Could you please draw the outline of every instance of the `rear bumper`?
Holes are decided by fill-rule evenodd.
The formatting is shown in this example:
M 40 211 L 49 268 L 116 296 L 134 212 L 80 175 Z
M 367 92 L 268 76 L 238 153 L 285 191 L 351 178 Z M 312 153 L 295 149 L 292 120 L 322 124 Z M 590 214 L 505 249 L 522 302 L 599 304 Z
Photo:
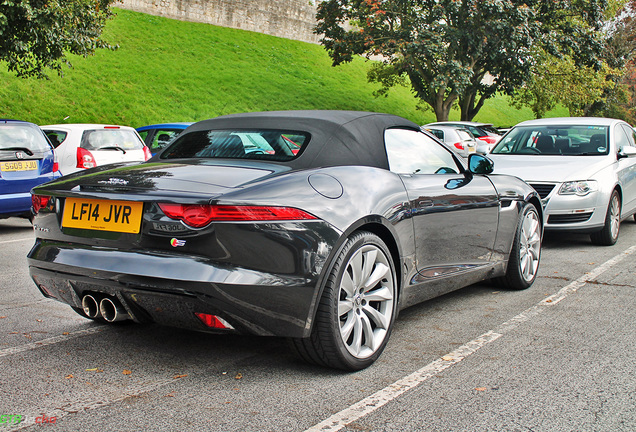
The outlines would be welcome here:
M 81 309 L 81 298 L 88 293 L 116 296 L 134 321 L 150 322 L 202 331 L 212 331 L 196 317 L 195 313 L 218 315 L 232 325 L 239 333 L 291 337 L 306 337 L 309 333 L 311 321 L 320 283 L 320 273 L 316 268 L 305 275 L 291 274 L 276 274 L 207 261 L 198 257 L 140 250 L 135 252 L 99 247 L 83 247 L 47 240 L 38 239 L 28 256 L 31 277 L 44 295 Z
M 16 193 L 0 195 L 0 217 L 21 216 L 29 216 L 31 213 L 31 194 L 28 192 L 24 193 Z

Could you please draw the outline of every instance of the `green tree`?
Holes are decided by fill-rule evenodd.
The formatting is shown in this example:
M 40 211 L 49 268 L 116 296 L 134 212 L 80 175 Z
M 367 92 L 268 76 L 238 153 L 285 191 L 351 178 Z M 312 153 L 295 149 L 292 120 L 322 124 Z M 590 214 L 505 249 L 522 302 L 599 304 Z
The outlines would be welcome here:
M 462 120 L 472 120 L 487 99 L 499 92 L 511 94 L 529 78 L 531 67 L 536 61 L 536 47 L 541 47 L 551 55 L 569 55 L 577 65 L 584 64 L 598 68 L 600 64 L 598 56 L 602 49 L 602 40 L 596 31 L 602 22 L 602 13 L 607 4 L 604 0 L 333 0 L 326 0 L 318 6 L 316 33 L 323 36 L 321 41 L 332 58 L 334 66 L 350 61 L 354 55 L 364 55 L 381 61 L 369 71 L 368 79 L 381 85 L 379 94 L 386 93 L 390 87 L 402 82 L 409 82 L 417 98 L 432 108 L 439 120 L 447 120 L 451 108 L 455 102 L 459 104 Z
M 68 53 L 85 56 L 92 55 L 97 48 L 115 48 L 101 39 L 101 33 L 107 19 L 111 17 L 112 13 L 109 7 L 113 0 L 0 0 L 0 61 L 6 62 L 8 70 L 21 77 L 29 77 L 46 78 L 46 69 L 53 70 L 61 74 L 63 64 L 70 64 L 66 57 Z
M 607 78 L 616 75 L 617 71 L 611 68 L 604 62 L 598 70 L 587 66 L 577 66 L 571 56 L 566 56 L 559 58 L 543 52 L 537 54 L 537 61 L 531 69 L 532 76 L 525 85 L 516 90 L 512 98 L 512 103 L 517 109 L 526 106 L 531 108 L 536 118 L 541 118 L 548 111 L 560 104 L 567 107 L 571 116 L 590 115 L 590 110 L 593 104 L 600 101 L 605 101 L 614 91 L 617 85 L 614 81 Z

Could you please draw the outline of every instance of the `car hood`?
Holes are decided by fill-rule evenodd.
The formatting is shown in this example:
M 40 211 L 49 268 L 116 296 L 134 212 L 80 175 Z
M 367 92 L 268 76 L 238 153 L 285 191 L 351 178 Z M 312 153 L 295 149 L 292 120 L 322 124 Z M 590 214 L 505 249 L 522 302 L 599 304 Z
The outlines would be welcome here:
M 164 194 L 172 192 L 182 195 L 204 196 L 210 198 L 230 192 L 246 185 L 290 169 L 276 164 L 258 163 L 241 165 L 221 162 L 196 161 L 185 163 L 173 163 L 113 164 L 65 176 L 58 180 L 34 190 L 35 193 L 51 193 L 58 192 L 65 195 L 100 193 L 147 194 Z
M 527 182 L 558 182 L 589 179 L 600 170 L 608 165 L 608 156 L 551 156 L 529 155 L 506 155 L 489 153 L 488 157 L 494 161 L 494 172 L 500 174 L 507 174 L 516 176 Z

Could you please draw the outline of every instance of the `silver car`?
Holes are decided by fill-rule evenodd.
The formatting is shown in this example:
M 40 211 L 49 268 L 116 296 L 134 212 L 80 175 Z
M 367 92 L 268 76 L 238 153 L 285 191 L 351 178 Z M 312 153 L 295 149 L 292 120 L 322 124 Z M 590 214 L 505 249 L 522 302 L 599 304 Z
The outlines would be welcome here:
M 527 121 L 519 124 L 503 137 L 488 156 L 495 162 L 495 173 L 516 175 L 534 187 L 540 195 L 544 206 L 546 230 L 573 230 L 590 233 L 593 244 L 612 245 L 617 241 L 621 221 L 636 213 L 636 133 L 629 124 L 621 120 L 601 118 L 555 118 Z

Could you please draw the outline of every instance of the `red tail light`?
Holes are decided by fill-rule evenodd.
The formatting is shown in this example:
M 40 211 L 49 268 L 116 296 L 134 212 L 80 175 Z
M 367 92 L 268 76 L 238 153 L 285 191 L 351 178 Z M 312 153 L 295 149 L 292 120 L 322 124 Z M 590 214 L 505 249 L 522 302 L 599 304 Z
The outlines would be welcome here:
M 97 165 L 95 160 L 91 152 L 83 148 L 79 147 L 77 149 L 77 163 L 76 167 L 86 169 L 95 167 Z
M 453 144 L 456 148 L 460 150 L 464 150 L 464 144 L 462 142 L 458 142 Z
M 52 171 L 55 172 L 59 171 L 59 164 L 58 162 L 54 162 Z
M 160 203 L 159 207 L 169 218 L 183 221 L 185 224 L 195 228 L 200 228 L 205 226 L 214 221 L 272 221 L 295 220 L 313 220 L 318 218 L 299 209 L 287 207 L 243 206 L 207 205 L 185 204 L 174 204 Z
M 49 196 L 38 195 L 32 194 L 32 201 L 33 211 L 37 214 L 40 210 L 41 209 L 47 206 L 51 197 Z
M 152 156 L 150 149 L 146 146 L 143 147 L 144 156 L 146 161 L 150 159 Z

